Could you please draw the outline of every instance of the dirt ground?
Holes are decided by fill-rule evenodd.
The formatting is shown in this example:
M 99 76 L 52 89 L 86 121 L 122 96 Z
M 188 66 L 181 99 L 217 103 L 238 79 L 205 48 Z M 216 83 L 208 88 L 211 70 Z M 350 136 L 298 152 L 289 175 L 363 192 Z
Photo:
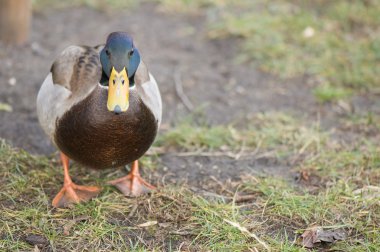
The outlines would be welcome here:
M 164 107 L 163 123 L 162 127 L 167 129 L 177 121 L 190 113 L 186 108 L 176 92 L 175 84 L 179 76 L 182 81 L 184 91 L 196 108 L 202 108 L 209 123 L 216 124 L 225 124 L 234 123 L 243 127 L 257 112 L 267 112 L 278 111 L 315 121 L 320 117 L 323 127 L 332 128 L 337 126 L 336 119 L 353 108 L 359 113 L 379 113 L 379 103 L 372 97 L 354 96 L 347 106 L 336 104 L 321 105 L 316 102 L 312 93 L 313 81 L 306 76 L 298 79 L 283 80 L 259 71 L 247 64 L 235 64 L 234 59 L 238 51 L 238 41 L 230 39 L 226 40 L 211 41 L 207 38 L 205 16 L 188 16 L 160 13 L 154 5 L 143 5 L 136 9 L 119 15 L 112 12 L 106 13 L 84 7 L 60 10 L 48 10 L 34 14 L 30 41 L 28 45 L 21 47 L 0 45 L 0 102 L 10 104 L 14 112 L 0 112 L 0 137 L 6 139 L 15 146 L 23 148 L 35 154 L 49 154 L 56 151 L 43 132 L 38 123 L 35 106 L 36 95 L 43 80 L 47 74 L 54 59 L 64 48 L 72 44 L 96 45 L 104 42 L 107 35 L 113 31 L 128 31 L 134 38 L 135 42 L 150 70 L 155 76 L 162 92 Z M 160 157 L 164 175 L 174 182 L 186 181 L 191 185 L 200 185 L 211 176 L 223 180 L 237 178 L 245 174 L 256 174 L 267 173 L 292 178 L 289 165 L 278 160 L 249 158 L 239 160 L 217 157 L 179 157 L 168 154 Z M 17 81 L 12 83 L 12 77 Z

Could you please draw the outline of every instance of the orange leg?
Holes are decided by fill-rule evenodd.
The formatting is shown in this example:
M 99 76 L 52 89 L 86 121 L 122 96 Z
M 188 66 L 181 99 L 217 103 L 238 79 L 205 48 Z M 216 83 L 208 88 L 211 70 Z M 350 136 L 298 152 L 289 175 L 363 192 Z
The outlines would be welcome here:
M 155 189 L 156 188 L 141 178 L 139 171 L 138 162 L 137 160 L 133 162 L 131 171 L 128 175 L 108 182 L 109 184 L 113 185 L 119 189 L 125 196 L 129 196 L 136 197 L 146 193 L 149 193 L 150 191 Z
M 84 202 L 94 197 L 102 190 L 98 187 L 92 186 L 83 186 L 77 185 L 73 183 L 69 174 L 69 159 L 66 155 L 61 152 L 61 160 L 63 165 L 64 173 L 64 183 L 63 187 L 60 191 L 55 197 L 52 202 L 53 207 L 65 207 L 74 203 Z

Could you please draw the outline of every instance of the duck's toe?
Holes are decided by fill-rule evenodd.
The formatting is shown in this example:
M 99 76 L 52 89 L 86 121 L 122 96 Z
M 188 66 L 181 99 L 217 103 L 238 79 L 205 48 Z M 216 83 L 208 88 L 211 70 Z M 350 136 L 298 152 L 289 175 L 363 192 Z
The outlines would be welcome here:
M 100 193 L 101 189 L 101 188 L 94 186 L 82 186 L 72 183 L 64 186 L 61 190 L 55 197 L 53 200 L 52 205 L 57 208 L 62 208 L 67 207 L 73 204 L 81 202 L 85 202 L 96 196 Z
M 114 186 L 120 190 L 125 196 L 132 197 L 137 197 L 150 192 L 155 189 L 155 187 L 147 182 L 143 179 L 142 179 L 140 175 L 134 175 L 130 174 L 126 176 L 115 180 L 109 181 L 108 183 Z

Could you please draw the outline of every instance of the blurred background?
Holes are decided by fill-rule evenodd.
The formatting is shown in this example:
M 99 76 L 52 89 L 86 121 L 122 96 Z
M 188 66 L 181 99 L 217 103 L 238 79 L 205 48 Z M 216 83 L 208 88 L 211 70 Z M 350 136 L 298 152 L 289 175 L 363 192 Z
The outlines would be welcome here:
M 319 120 L 328 127 L 333 127 L 337 116 L 357 114 L 370 115 L 380 113 L 376 94 L 380 91 L 379 64 L 380 55 L 379 24 L 379 4 L 376 0 L 356 1 L 289 1 L 241 0 L 237 1 L 215 0 L 176 1 L 172 0 L 139 1 L 135 0 L 72 0 L 68 1 L 26 0 L 1 0 L 0 89 L 0 136 L 16 146 L 24 148 L 34 153 L 47 154 L 54 150 L 38 125 L 35 108 L 35 101 L 38 90 L 53 61 L 65 47 L 73 44 L 94 45 L 104 43 L 106 36 L 113 31 L 127 31 L 132 35 L 151 71 L 156 77 L 162 92 L 165 106 L 163 128 L 168 128 L 177 120 L 195 113 L 201 114 L 204 122 L 212 124 L 235 124 L 242 125 L 259 112 L 279 111 Z

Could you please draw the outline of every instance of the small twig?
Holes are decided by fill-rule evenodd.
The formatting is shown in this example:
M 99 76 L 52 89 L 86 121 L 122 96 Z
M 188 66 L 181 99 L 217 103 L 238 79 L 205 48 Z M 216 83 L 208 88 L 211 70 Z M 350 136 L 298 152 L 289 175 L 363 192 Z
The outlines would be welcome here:
M 262 211 L 261 216 L 263 219 L 265 211 L 270 199 L 269 197 L 268 199 L 265 203 L 264 207 Z
M 182 248 L 185 243 L 186 242 L 182 242 L 178 248 L 178 251 L 181 251 Z
M 153 226 L 158 224 L 158 222 L 156 221 L 148 221 L 144 223 L 142 223 L 137 225 L 137 227 L 141 227 L 143 228 Z
M 202 196 L 204 198 L 214 198 L 220 199 L 225 201 L 229 201 L 233 199 L 232 198 L 228 196 L 221 195 L 211 192 L 196 188 L 197 187 L 191 187 L 190 189 L 195 193 Z
M 137 209 L 139 205 L 140 204 L 135 204 L 132 208 L 130 212 L 127 217 L 127 219 L 128 219 L 132 218 Z
M 174 80 L 175 87 L 176 93 L 182 102 L 189 111 L 193 111 L 194 107 L 194 106 L 190 100 L 184 92 L 181 78 L 181 74 L 179 70 L 180 69 L 175 69 Z
M 253 199 L 256 199 L 257 197 L 257 195 L 255 194 L 250 194 L 248 195 L 237 195 L 235 198 L 235 203 L 239 203 L 249 201 Z
M 245 148 L 245 141 L 243 140 L 240 150 L 235 156 L 235 160 L 238 160 L 244 152 Z
M 71 235 L 70 234 L 71 229 L 75 226 L 76 223 L 87 220 L 90 218 L 87 216 L 80 216 L 78 217 L 68 221 L 63 227 L 63 234 L 67 236 L 67 235 Z
M 269 151 L 259 154 L 255 156 L 255 159 L 265 158 L 276 157 L 276 150 L 273 150 Z
M 136 237 L 143 245 L 147 246 L 147 244 L 142 237 L 141 237 L 137 235 Z
M 211 179 L 217 183 L 222 189 L 222 190 L 227 192 L 231 194 L 235 193 L 225 187 L 225 185 L 215 177 L 211 175 L 210 178 Z
M 190 231 L 170 231 L 169 234 L 176 235 L 185 236 L 189 235 L 193 235 L 194 233 Z
M 150 150 L 144 155 L 150 156 L 154 156 L 159 155 L 166 154 L 179 157 L 200 156 L 207 157 L 228 157 L 234 159 L 239 159 L 249 157 L 256 159 L 274 157 L 277 151 L 273 150 L 265 152 L 259 154 L 255 153 L 257 151 L 249 152 L 245 151 L 247 150 L 240 151 L 239 153 L 235 153 L 231 151 L 227 151 L 223 152 L 219 151 L 211 152 L 196 151 L 182 152 L 169 152 L 167 151 L 163 148 L 155 148 Z
M 257 154 L 259 151 L 263 142 L 264 141 L 260 140 L 257 145 L 253 153 L 253 155 L 257 155 Z
M 179 201 L 173 197 L 170 196 L 165 194 L 160 194 L 159 197 L 165 198 L 173 201 L 174 202 L 179 203 Z
M 225 156 L 231 158 L 236 159 L 236 154 L 231 152 L 201 152 L 195 151 L 197 152 L 187 152 L 175 153 L 171 153 L 171 155 L 174 155 L 180 157 L 198 156 L 211 157 L 221 157 Z M 250 156 L 250 154 L 240 154 L 240 157 L 245 156 Z
M 239 223 L 231 221 L 227 219 L 223 219 L 223 221 L 224 221 L 232 226 L 236 228 L 243 233 L 245 233 L 249 236 L 253 238 L 269 251 L 270 251 L 270 249 L 267 244 L 263 241 L 259 239 L 257 235 L 251 232 L 246 228 L 240 225 Z
M 204 207 L 200 206 L 204 211 L 211 212 L 215 215 L 222 219 L 225 222 L 236 228 L 243 233 L 247 234 L 249 237 L 253 238 L 258 242 L 268 251 L 270 251 L 270 249 L 266 243 L 258 238 L 258 236 L 251 232 L 245 227 L 241 226 L 239 223 L 231 221 L 222 217 L 219 213 L 213 210 L 209 209 L 205 209 Z

